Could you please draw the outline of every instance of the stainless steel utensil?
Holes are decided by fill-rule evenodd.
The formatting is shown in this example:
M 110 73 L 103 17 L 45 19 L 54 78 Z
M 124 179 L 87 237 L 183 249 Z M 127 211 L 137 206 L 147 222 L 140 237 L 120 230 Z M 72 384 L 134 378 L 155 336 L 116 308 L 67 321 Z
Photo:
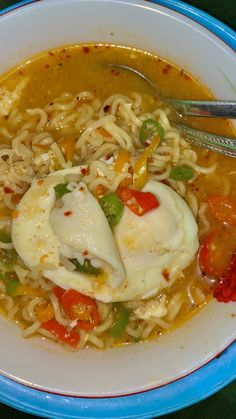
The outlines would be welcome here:
M 206 149 L 215 151 L 215 152 L 236 158 L 236 138 L 225 137 L 214 134 L 209 133 L 194 129 L 184 124 L 173 124 L 178 128 L 187 136 L 188 141 L 195 145 L 195 146 L 199 146 Z
M 152 81 L 147 78 L 144 74 L 131 67 L 121 64 L 104 63 L 105 66 L 115 68 L 123 69 L 134 73 L 148 83 L 159 96 L 162 102 L 168 104 L 181 116 L 209 117 L 226 118 L 236 118 L 236 101 L 196 101 L 176 99 L 164 98 L 159 93 L 157 88 Z M 181 123 L 174 123 L 173 125 L 180 129 L 187 137 L 188 140 L 194 145 L 222 154 L 236 158 L 236 138 L 225 137 L 201 131 L 190 127 Z
M 180 115 L 206 117 L 211 117 L 228 118 L 232 119 L 236 118 L 236 101 L 202 101 L 190 100 L 176 99 L 168 98 L 161 96 L 161 100 L 172 105 L 173 107 Z M 121 64 L 117 64 L 105 63 L 106 66 L 118 68 L 126 70 L 134 73 L 140 77 L 144 80 L 154 89 L 156 93 L 160 96 L 157 88 L 152 81 L 147 78 L 144 74 L 137 70 L 125 65 Z

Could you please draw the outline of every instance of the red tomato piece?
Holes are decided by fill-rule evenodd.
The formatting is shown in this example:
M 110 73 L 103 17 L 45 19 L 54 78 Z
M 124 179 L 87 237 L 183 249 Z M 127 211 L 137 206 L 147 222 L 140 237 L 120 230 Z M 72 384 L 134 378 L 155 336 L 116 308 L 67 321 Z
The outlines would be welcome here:
M 215 263 L 216 259 L 219 255 L 216 251 L 214 243 L 215 239 L 217 238 L 218 232 L 216 229 L 205 236 L 203 238 L 200 245 L 199 254 L 199 263 L 201 270 L 203 274 L 212 276 L 218 278 L 222 275 L 223 271 L 217 267 Z
M 73 320 L 74 319 L 78 319 L 77 324 L 79 328 L 86 330 L 91 330 L 98 325 L 100 321 L 100 317 L 96 302 L 91 298 L 76 291 L 71 289 L 66 291 L 62 296 L 61 305 L 64 310 L 69 318 Z
M 236 226 L 236 204 L 234 201 L 227 197 L 219 196 L 212 196 L 207 198 L 207 202 L 209 206 L 209 209 L 216 219 L 223 223 L 225 223 Z
M 60 341 L 67 344 L 68 345 L 73 347 L 76 348 L 79 342 L 80 337 L 78 333 L 74 330 L 70 330 L 70 331 L 64 326 L 57 322 L 58 321 L 54 318 L 42 324 L 41 323 L 41 327 L 46 330 L 47 330 L 51 333 Z
M 58 286 L 53 288 L 53 292 L 58 299 L 58 300 L 61 304 L 62 297 L 66 291 L 66 290 Z
M 220 282 L 215 288 L 213 294 L 216 299 L 220 302 L 224 302 L 226 303 L 231 301 L 236 302 L 236 251 L 235 251 L 228 266 L 223 274 Z

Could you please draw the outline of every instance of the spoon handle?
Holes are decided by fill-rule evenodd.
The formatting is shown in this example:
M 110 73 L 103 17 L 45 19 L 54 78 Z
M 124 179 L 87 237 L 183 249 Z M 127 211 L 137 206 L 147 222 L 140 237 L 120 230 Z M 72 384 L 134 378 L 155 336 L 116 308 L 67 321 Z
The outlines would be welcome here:
M 236 118 L 236 101 L 196 101 L 186 100 L 170 99 L 166 99 L 175 109 L 179 114 L 184 115 L 202 117 L 210 117 L 229 118 L 233 119 Z
M 205 132 L 195 129 L 183 124 L 175 124 L 175 126 L 181 130 L 187 137 L 187 140 L 193 144 L 222 154 L 236 158 L 236 138 L 225 137 Z

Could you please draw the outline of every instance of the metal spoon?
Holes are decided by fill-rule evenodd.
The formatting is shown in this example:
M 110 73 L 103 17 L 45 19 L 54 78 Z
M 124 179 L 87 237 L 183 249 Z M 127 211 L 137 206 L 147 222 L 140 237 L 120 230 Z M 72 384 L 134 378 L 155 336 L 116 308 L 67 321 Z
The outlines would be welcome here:
M 235 119 L 236 117 L 236 101 L 203 101 L 176 99 L 167 98 L 160 97 L 163 101 L 171 104 L 174 108 L 180 115 L 206 117 L 215 117 Z M 136 74 L 143 79 L 154 89 L 156 93 L 160 96 L 157 88 L 152 81 L 147 78 L 144 74 L 133 68 L 122 64 L 116 64 L 106 63 L 105 66 L 112 67 L 127 70 Z
M 236 138 L 225 137 L 214 134 L 204 132 L 190 127 L 184 124 L 173 124 L 178 128 L 186 135 L 189 142 L 196 146 L 199 146 L 208 150 L 211 150 L 221 154 L 236 158 Z
M 236 118 L 236 101 L 199 101 L 183 100 L 166 98 L 160 97 L 160 98 L 163 102 L 171 105 L 181 117 L 182 116 L 214 117 L 227 118 Z M 196 146 L 199 146 L 208 150 L 212 150 L 218 153 L 236 158 L 236 138 L 226 137 L 204 132 L 190 127 L 181 123 L 174 123 L 173 125 L 178 128 L 184 133 L 185 133 L 189 141 Z M 118 64 L 104 63 L 105 66 L 127 70 L 136 74 L 147 82 L 159 96 L 160 95 L 155 85 L 144 74 L 133 68 L 122 64 Z

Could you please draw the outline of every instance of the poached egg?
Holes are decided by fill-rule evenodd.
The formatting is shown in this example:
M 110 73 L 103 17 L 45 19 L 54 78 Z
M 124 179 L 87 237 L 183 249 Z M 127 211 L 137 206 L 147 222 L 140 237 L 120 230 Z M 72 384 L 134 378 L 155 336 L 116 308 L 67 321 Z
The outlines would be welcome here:
M 39 266 L 44 276 L 64 289 L 73 289 L 104 302 L 114 302 L 148 298 L 156 294 L 162 289 L 170 286 L 180 274 L 182 270 L 190 264 L 198 248 L 198 231 L 196 222 L 190 210 L 184 200 L 168 186 L 156 181 L 149 181 L 142 191 L 154 193 L 161 205 L 140 217 L 131 212 L 129 208 L 125 207 L 120 222 L 112 231 L 98 201 L 92 194 L 81 180 L 81 168 L 78 166 L 53 173 L 43 179 L 35 180 L 20 202 L 17 208 L 17 217 L 12 220 L 12 240 L 16 251 L 29 269 Z M 64 263 L 65 260 L 76 260 L 81 264 L 88 259 L 93 267 L 101 269 L 102 273 L 97 275 L 76 271 L 72 262 Z M 66 182 L 70 191 L 57 200 L 54 187 Z M 71 176 L 77 176 L 76 181 L 66 181 Z

